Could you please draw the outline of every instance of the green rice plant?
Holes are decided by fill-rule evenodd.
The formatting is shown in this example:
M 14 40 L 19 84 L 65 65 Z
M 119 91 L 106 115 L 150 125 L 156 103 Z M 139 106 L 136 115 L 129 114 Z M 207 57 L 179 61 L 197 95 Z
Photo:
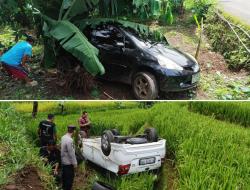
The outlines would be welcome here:
M 153 109 L 158 109 L 159 113 L 164 113 L 156 116 L 153 122 L 155 127 L 158 129 L 160 135 L 167 140 L 167 149 L 174 155 L 179 174 L 178 185 L 178 189 L 250 189 L 250 180 L 249 176 L 250 168 L 250 149 L 249 145 L 250 141 L 250 130 L 243 129 L 236 125 L 230 124 L 226 122 L 218 121 L 211 118 L 194 113 L 189 112 L 187 108 L 185 107 L 180 108 L 177 104 L 170 103 L 166 104 L 159 104 Z
M 242 125 L 246 127 L 250 127 L 250 102 L 209 102 L 205 103 L 199 102 L 191 102 L 189 105 L 190 110 L 196 112 L 214 117 L 217 119 L 224 120 Z
M 70 113 L 71 114 L 75 113 L 79 113 L 85 110 L 88 111 L 102 111 L 114 109 L 126 109 L 133 108 L 138 106 L 138 102 L 111 102 L 107 101 L 85 102 L 65 102 L 63 101 L 59 102 L 45 102 L 39 103 L 38 111 L 41 112 L 61 113 L 61 109 L 60 105 L 63 105 L 66 113 Z M 30 113 L 32 112 L 33 104 L 32 102 L 19 102 L 14 104 L 14 106 L 18 112 Z
M 49 169 L 43 166 L 42 162 L 38 155 L 38 150 L 34 148 L 32 144 L 28 142 L 27 137 L 25 131 L 26 131 L 25 124 L 19 114 L 15 112 L 15 110 L 7 103 L 0 103 L 0 124 L 1 128 L 0 137 L 0 145 L 5 148 L 0 150 L 0 190 L 6 184 L 13 180 L 9 177 L 14 174 L 26 166 L 36 166 L 41 174 L 41 179 L 44 185 L 48 189 L 55 189 L 53 178 L 49 174 Z

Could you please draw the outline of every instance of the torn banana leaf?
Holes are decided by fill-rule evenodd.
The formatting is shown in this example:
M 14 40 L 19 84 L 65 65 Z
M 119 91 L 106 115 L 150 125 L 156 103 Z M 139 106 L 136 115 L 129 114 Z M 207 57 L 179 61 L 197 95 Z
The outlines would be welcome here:
M 52 19 L 43 15 L 44 16 L 42 16 L 45 21 L 47 25 L 47 34 L 49 35 L 58 41 L 63 48 L 70 53 L 80 61 L 81 61 L 84 67 L 90 74 L 94 75 L 94 76 L 99 74 L 101 75 L 105 73 L 105 70 L 103 66 L 100 62 L 98 58 L 98 49 L 96 49 L 93 45 L 88 42 L 88 40 L 82 32 L 73 24 L 69 21 L 66 20 L 58 21 Z

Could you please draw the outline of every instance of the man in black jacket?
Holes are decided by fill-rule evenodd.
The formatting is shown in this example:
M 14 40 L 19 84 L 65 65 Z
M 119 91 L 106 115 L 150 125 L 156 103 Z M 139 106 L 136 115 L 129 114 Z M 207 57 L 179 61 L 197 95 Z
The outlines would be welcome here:
M 49 114 L 47 120 L 41 121 L 38 127 L 38 135 L 40 139 L 40 147 L 47 146 L 49 141 L 52 140 L 56 143 L 57 139 L 56 130 L 56 126 L 54 122 L 54 116 L 53 114 Z

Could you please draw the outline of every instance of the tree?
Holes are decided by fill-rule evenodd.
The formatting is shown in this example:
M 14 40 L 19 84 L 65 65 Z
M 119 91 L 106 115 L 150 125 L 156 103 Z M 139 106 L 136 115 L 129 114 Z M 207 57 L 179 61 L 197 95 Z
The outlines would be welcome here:
M 36 101 L 33 102 L 33 106 L 32 117 L 35 118 L 36 118 L 38 111 L 38 102 Z

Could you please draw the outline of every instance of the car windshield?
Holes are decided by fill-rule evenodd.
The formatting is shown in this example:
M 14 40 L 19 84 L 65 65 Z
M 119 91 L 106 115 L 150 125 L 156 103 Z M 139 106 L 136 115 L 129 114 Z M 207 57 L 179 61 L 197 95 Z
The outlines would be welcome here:
M 129 36 L 134 43 L 141 48 L 150 48 L 159 43 L 162 43 L 160 42 L 155 41 L 148 39 L 143 39 L 143 37 L 135 31 L 131 29 L 124 29 L 124 30 Z

